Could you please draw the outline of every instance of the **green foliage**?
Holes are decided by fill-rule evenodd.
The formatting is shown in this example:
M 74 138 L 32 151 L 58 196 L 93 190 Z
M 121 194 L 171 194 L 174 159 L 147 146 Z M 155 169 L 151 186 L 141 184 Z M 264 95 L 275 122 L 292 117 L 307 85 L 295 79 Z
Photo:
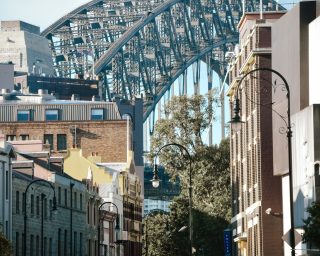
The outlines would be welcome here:
M 203 96 L 197 95 L 190 98 L 185 96 L 173 98 L 167 105 L 165 114 L 166 118 L 159 120 L 156 124 L 154 134 L 151 141 L 153 156 L 163 146 L 170 143 L 177 143 L 186 148 L 191 158 L 191 167 L 193 195 L 193 222 L 194 246 L 198 252 L 194 255 L 202 256 L 211 255 L 224 255 L 223 248 L 223 231 L 228 225 L 231 216 L 230 201 L 231 195 L 229 165 L 229 140 L 222 141 L 219 145 L 208 146 L 203 141 L 203 132 L 209 128 L 210 120 L 214 118 L 212 95 Z M 173 200 L 169 215 L 162 215 L 153 221 L 156 216 L 148 216 L 149 222 L 155 224 L 148 224 L 148 256 L 183 256 L 188 255 L 189 234 L 188 229 L 183 232 L 177 232 L 181 227 L 188 225 L 188 198 L 189 176 L 190 166 L 188 153 L 176 146 L 169 146 L 163 148 L 159 154 L 160 161 L 165 167 L 172 180 L 179 178 L 181 186 L 181 195 Z
M 12 248 L 10 242 L 6 239 L 2 233 L 0 233 L 0 255 L 3 256 L 10 256 L 12 252 Z
M 210 123 L 214 116 L 213 105 L 214 101 L 212 92 L 205 97 L 201 95 L 196 95 L 190 98 L 186 96 L 174 97 L 166 104 L 165 113 L 166 118 L 157 121 L 154 134 L 152 138 L 152 144 L 155 150 L 158 146 L 167 144 L 171 142 L 176 142 L 183 145 L 187 145 L 192 154 L 198 146 L 203 145 L 203 140 L 202 136 L 205 130 L 209 127 Z
M 182 232 L 178 232 L 180 228 L 188 224 L 188 199 L 181 197 L 177 197 L 172 204 L 170 213 L 166 215 L 160 214 L 149 216 L 144 219 L 144 255 L 153 256 L 185 256 L 189 254 L 189 232 L 188 228 Z M 208 256 L 215 252 L 214 255 L 220 256 L 224 255 L 223 236 L 223 231 L 228 225 L 228 221 L 223 218 L 210 215 L 208 213 L 194 209 L 193 212 L 193 227 L 194 241 L 193 246 L 197 252 L 195 255 L 204 256 Z
M 309 213 L 309 217 L 308 218 L 304 220 L 304 225 L 303 227 L 305 232 L 303 236 L 303 242 L 308 242 L 317 247 L 318 248 L 320 248 L 320 202 L 313 202 L 311 206 L 307 208 L 307 212 Z

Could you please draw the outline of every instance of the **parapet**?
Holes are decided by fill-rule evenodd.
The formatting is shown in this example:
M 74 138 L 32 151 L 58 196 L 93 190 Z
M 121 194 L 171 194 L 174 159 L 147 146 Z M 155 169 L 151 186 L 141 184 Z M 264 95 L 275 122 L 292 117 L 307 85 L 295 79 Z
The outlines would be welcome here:
M 15 21 L 0 21 L 0 30 L 3 31 L 24 31 L 35 34 L 40 35 L 40 27 L 21 21 L 17 20 L 13 20 Z

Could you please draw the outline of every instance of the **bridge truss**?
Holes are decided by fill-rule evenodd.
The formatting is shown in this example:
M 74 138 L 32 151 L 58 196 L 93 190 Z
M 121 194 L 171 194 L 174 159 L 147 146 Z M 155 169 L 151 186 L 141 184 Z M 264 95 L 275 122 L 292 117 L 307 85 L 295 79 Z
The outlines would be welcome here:
M 104 98 L 110 101 L 116 97 L 129 100 L 143 96 L 145 105 L 144 116 L 144 122 L 154 110 L 157 103 L 179 77 L 183 77 L 183 86 L 186 86 L 186 71 L 190 65 L 197 63 L 197 71 L 201 60 L 205 63 L 221 77 L 225 76 L 226 68 L 225 53 L 233 50 L 238 41 L 237 25 L 244 11 L 251 12 L 260 10 L 260 1 L 254 0 L 249 0 L 242 2 L 238 0 L 126 0 L 94 0 L 81 6 L 60 19 L 42 32 L 42 35 L 49 39 L 56 73 L 60 77 L 88 77 L 101 79 L 101 90 Z M 285 9 L 271 0 L 263 0 L 262 7 L 264 11 L 279 10 Z M 199 76 L 196 70 L 195 87 L 199 86 Z

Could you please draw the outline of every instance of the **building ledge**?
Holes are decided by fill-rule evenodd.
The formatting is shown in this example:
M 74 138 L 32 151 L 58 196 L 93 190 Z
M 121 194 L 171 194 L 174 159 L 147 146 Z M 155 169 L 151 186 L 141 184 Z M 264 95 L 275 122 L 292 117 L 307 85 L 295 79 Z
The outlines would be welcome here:
M 234 238 L 234 242 L 236 242 L 239 243 L 237 242 L 247 241 L 247 234 L 245 233 L 243 233 Z

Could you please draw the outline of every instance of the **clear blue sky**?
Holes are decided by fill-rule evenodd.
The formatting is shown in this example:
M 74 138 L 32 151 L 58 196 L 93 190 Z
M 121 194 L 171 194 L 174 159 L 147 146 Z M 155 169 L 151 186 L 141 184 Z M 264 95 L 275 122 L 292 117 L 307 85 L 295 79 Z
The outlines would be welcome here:
M 42 31 L 54 22 L 69 12 L 83 4 L 91 1 L 85 0 L 1 0 L 0 9 L 0 20 L 20 20 L 39 26 Z M 280 0 L 279 2 L 284 4 L 285 8 L 292 8 L 292 2 L 297 2 L 297 0 Z
M 41 31 L 69 12 L 83 4 L 84 4 L 90 1 L 86 0 L 28 0 L 1 0 L 0 9 L 0 20 L 21 20 L 40 27 Z

